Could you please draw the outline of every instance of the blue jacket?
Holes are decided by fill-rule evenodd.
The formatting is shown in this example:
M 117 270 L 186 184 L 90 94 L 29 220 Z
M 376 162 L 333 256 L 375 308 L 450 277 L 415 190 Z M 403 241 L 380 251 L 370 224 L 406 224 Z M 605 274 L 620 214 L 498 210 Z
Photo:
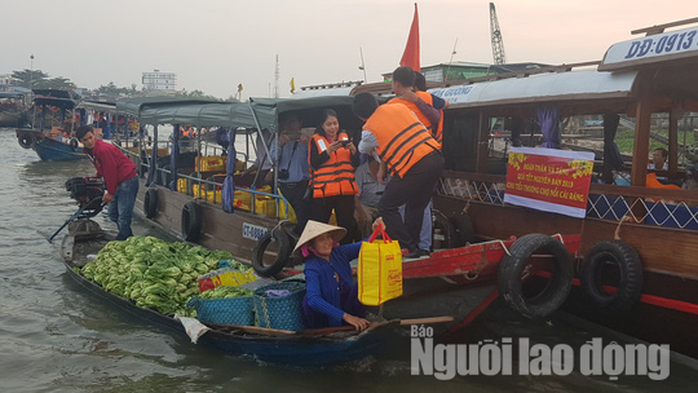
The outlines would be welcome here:
M 353 280 L 350 261 L 358 257 L 362 242 L 335 247 L 332 252 L 330 258 L 331 262 L 316 256 L 311 257 L 306 261 L 304 270 L 307 285 L 305 304 L 316 314 L 321 314 L 327 317 L 327 324 L 322 323 L 322 325 L 333 327 L 342 325 L 345 311 L 354 314 L 356 306 L 360 307 L 356 293 L 356 285 Z M 343 310 L 341 306 L 340 285 L 350 287 L 355 296 L 348 305 L 351 310 Z M 335 270 L 339 277 L 339 284 L 335 277 Z M 322 327 L 317 324 L 308 327 Z

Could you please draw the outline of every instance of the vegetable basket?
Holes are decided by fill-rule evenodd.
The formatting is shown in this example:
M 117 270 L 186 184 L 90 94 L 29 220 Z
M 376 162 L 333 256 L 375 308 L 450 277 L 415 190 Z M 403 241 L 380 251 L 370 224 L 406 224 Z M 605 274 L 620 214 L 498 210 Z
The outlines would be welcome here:
M 298 282 L 280 282 L 271 284 L 258 288 L 254 293 L 254 304 L 256 317 L 258 326 L 262 327 L 295 331 L 302 330 L 304 326 L 302 318 L 302 302 L 305 295 L 305 284 Z
M 254 304 L 252 295 L 246 297 L 211 299 L 202 300 L 194 297 L 187 302 L 187 306 L 194 307 L 197 313 L 197 318 L 204 323 L 210 323 L 236 325 L 250 326 L 254 324 Z

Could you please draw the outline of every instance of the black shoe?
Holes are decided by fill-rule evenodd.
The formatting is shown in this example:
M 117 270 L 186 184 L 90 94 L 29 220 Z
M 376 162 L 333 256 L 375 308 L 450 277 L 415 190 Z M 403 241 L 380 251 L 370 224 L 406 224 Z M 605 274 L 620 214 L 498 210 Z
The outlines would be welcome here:
M 403 256 L 405 257 L 402 258 L 409 259 L 413 259 L 420 258 L 421 256 L 421 251 L 418 249 L 416 249 L 411 251 L 407 254 Z
M 419 249 L 421 250 L 417 250 L 419 251 L 419 255 L 420 257 L 425 256 L 429 256 L 431 252 L 429 250 L 425 250 Z

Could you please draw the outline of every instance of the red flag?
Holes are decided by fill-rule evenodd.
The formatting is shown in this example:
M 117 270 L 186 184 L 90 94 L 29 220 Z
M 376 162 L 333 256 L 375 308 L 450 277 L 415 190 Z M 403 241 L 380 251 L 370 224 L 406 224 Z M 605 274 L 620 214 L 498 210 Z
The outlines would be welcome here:
M 417 72 L 421 72 L 420 61 L 419 27 L 417 3 L 415 3 L 415 10 L 413 19 L 404 53 L 400 63 L 401 66 L 408 66 Z

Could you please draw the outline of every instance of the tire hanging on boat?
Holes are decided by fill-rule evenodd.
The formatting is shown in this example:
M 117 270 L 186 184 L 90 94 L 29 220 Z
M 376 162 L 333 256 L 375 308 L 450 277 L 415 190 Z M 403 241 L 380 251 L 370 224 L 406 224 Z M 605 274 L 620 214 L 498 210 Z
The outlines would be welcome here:
M 159 202 L 158 197 L 158 193 L 156 189 L 148 189 L 145 194 L 144 199 L 144 208 L 143 208 L 146 218 L 151 219 L 155 218 L 157 214 L 158 210 L 158 204 Z
M 285 267 L 292 250 L 292 243 L 289 235 L 283 229 L 274 229 L 269 231 L 258 240 L 253 251 L 252 265 L 256 273 L 264 277 L 271 277 L 278 273 Z M 278 243 L 278 250 L 277 255 L 274 261 L 271 265 L 265 265 L 263 260 L 264 254 L 267 248 L 273 242 Z
M 18 138 L 18 141 L 21 147 L 25 149 L 30 149 L 36 141 L 36 139 L 32 132 L 22 132 Z
M 605 240 L 597 243 L 586 253 L 580 273 L 580 285 L 584 296 L 589 303 L 605 311 L 612 312 L 623 312 L 634 308 L 640 300 L 643 280 L 643 270 L 641 261 L 638 252 L 630 245 L 620 240 Z M 604 285 L 615 286 L 616 290 L 612 293 L 607 293 L 604 289 Z M 618 274 L 612 278 L 617 279 L 616 284 L 603 280 L 614 274 Z
M 447 249 L 459 247 L 457 240 L 455 227 L 445 215 L 436 209 L 432 209 L 432 243 L 433 249 Z
M 202 215 L 201 208 L 197 203 L 189 202 L 182 207 L 181 224 L 181 228 L 182 236 L 186 241 L 195 242 L 199 240 L 201 236 L 202 226 Z
M 69 144 L 71 148 L 73 151 L 77 151 L 79 147 L 78 142 L 79 141 L 75 138 L 71 138 L 69 142 Z
M 544 318 L 559 308 L 566 299 L 571 289 L 573 276 L 573 269 L 571 257 L 566 247 L 559 240 L 543 234 L 529 234 L 517 239 L 509 249 L 510 255 L 505 255 L 500 262 L 497 280 L 500 295 L 504 298 L 507 304 L 522 315 L 529 318 Z M 553 262 L 550 277 L 544 287 L 533 296 L 525 297 L 522 286 L 525 272 L 530 259 L 533 254 L 552 254 Z
M 452 217 L 449 220 L 455 229 L 453 236 L 452 235 L 454 247 L 460 247 L 465 246 L 466 243 L 475 243 L 476 240 L 474 227 L 471 219 L 467 213 L 463 213 Z

